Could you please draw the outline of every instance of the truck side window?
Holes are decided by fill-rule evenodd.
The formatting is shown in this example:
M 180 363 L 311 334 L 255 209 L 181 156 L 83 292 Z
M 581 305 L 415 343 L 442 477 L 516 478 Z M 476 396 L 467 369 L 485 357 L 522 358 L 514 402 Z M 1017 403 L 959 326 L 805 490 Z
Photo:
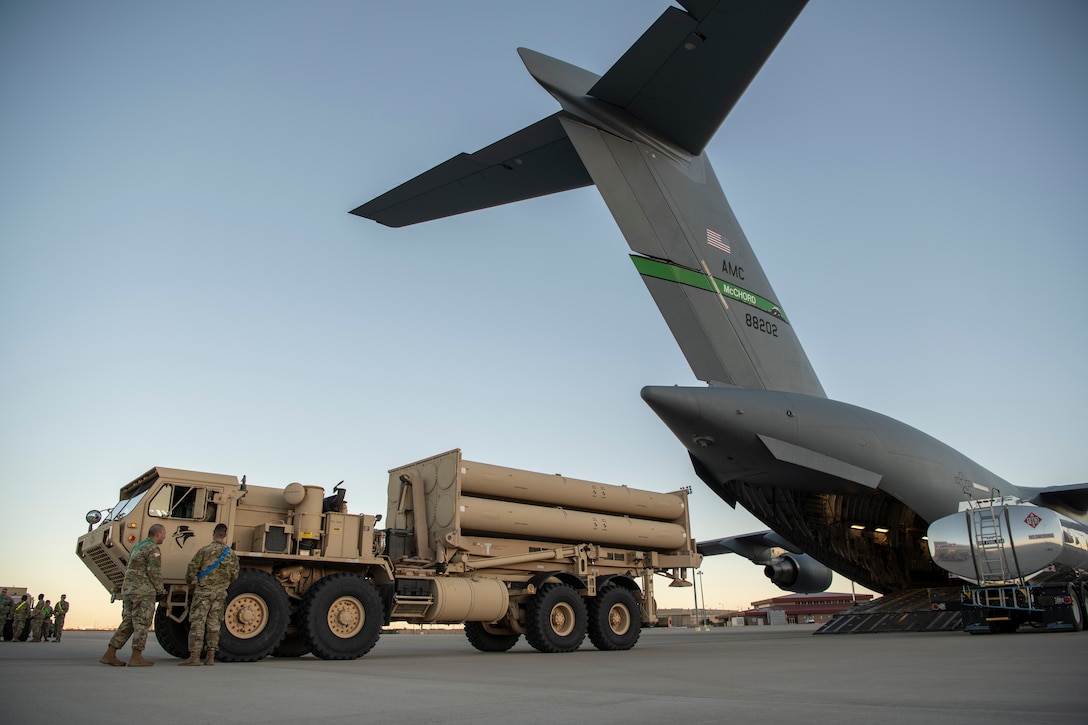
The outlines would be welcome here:
M 149 515 L 161 518 L 206 519 L 208 513 L 206 505 L 207 489 L 197 488 L 172 484 L 164 484 L 151 501 L 149 505 Z M 213 507 L 211 513 L 213 517 L 215 512 Z

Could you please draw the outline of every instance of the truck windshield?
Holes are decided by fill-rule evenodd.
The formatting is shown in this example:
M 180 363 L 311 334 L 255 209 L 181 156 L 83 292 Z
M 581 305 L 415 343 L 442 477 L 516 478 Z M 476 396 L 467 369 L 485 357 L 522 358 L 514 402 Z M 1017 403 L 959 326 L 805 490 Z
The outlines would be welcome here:
M 140 488 L 130 497 L 126 499 L 121 499 L 104 519 L 103 523 L 120 519 L 133 511 L 146 494 L 150 488 L 150 481 L 147 485 Z

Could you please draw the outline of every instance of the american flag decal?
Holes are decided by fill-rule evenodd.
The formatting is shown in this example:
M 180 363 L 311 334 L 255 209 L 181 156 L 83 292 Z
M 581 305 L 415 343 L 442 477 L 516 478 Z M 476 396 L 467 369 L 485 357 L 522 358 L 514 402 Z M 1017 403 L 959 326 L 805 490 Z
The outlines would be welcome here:
M 708 228 L 706 231 L 707 239 L 707 244 L 722 251 L 727 254 L 731 254 L 731 246 L 723 242 L 724 241 L 721 234 Z

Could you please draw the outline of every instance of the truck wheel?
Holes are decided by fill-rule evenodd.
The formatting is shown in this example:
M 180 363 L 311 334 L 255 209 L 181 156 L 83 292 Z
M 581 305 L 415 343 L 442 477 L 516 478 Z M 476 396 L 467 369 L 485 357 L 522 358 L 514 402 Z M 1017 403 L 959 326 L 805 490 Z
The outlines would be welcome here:
M 301 657 L 309 653 L 310 649 L 303 638 L 299 624 L 299 608 L 294 608 L 291 615 L 287 631 L 283 639 L 271 653 L 272 657 L 289 658 Z
M 310 653 L 310 648 L 299 634 L 288 634 L 271 653 L 271 656 L 279 658 L 295 658 L 304 656 Z
M 640 636 L 641 620 L 637 601 L 630 591 L 620 586 L 611 586 L 588 601 L 588 633 L 591 641 L 598 650 L 626 650 L 632 648 L 637 642 Z
M 372 583 L 355 574 L 337 573 L 322 579 L 308 591 L 300 610 L 300 627 L 305 641 L 315 655 L 323 659 L 332 660 L 356 659 L 368 653 L 379 639 L 384 617 L 381 601 Z
M 467 639 L 473 647 L 482 652 L 506 652 L 516 644 L 520 637 L 518 633 L 495 633 L 488 630 L 486 624 L 481 622 L 465 622 L 464 629 Z
M 184 659 L 188 656 L 188 644 L 189 622 L 187 618 L 184 622 L 176 622 L 168 616 L 168 608 L 162 604 L 156 606 L 154 617 L 154 627 L 156 639 L 162 648 L 171 656 Z
M 244 568 L 228 589 L 217 659 L 228 662 L 256 661 L 268 656 L 284 637 L 290 611 L 289 599 L 283 588 L 271 574 L 260 570 Z
M 572 587 L 564 584 L 554 583 L 542 586 L 528 602 L 526 616 L 526 638 L 530 645 L 542 653 L 571 652 L 579 648 L 586 635 L 586 608 L 582 599 Z

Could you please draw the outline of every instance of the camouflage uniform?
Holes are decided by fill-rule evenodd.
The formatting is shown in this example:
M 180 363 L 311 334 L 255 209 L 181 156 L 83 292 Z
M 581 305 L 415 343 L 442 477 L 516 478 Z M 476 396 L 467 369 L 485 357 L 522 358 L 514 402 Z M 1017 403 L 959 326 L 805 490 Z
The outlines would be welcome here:
M 37 642 L 41 641 L 42 627 L 47 615 L 47 611 L 51 613 L 51 610 L 46 603 L 44 599 L 44 595 L 39 595 L 38 601 L 31 614 L 31 641 Z
M 4 590 L 0 595 L 0 628 L 6 627 L 6 621 L 13 619 L 13 613 L 14 605 L 7 595 L 6 590 Z
M 191 657 L 198 657 L 205 646 L 210 654 L 217 650 L 220 630 L 223 619 L 227 588 L 238 576 L 240 564 L 236 555 L 225 543 L 214 541 L 196 552 L 187 569 L 186 581 L 191 584 L 195 582 L 196 587 L 189 610 L 190 625 L 188 646 Z M 203 576 L 199 575 L 214 564 L 222 556 L 222 561 Z
M 122 587 L 123 610 L 122 621 L 109 642 L 110 647 L 120 649 L 132 636 L 132 649 L 142 651 L 145 647 L 147 635 L 153 620 L 156 598 L 165 594 L 161 576 L 161 555 L 158 545 L 149 538 L 141 542 L 132 553 L 126 572 Z
M 25 598 L 15 606 L 13 618 L 13 641 L 19 641 L 27 620 L 31 611 L 31 605 L 29 600 Z
M 54 641 L 59 642 L 62 634 L 66 615 L 68 613 L 70 606 L 66 599 L 62 597 L 57 603 L 54 608 L 54 629 L 53 631 Z

